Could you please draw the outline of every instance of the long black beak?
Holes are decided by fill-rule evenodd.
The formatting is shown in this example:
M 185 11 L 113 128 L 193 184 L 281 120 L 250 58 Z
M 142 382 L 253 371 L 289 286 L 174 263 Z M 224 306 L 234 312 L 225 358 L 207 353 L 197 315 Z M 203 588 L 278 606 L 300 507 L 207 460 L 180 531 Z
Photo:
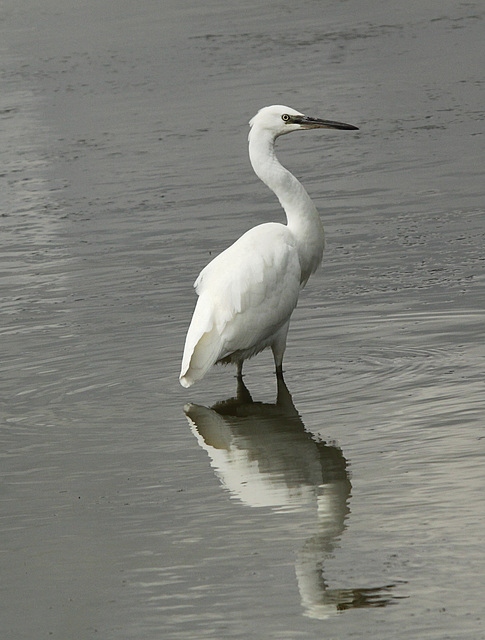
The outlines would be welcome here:
M 325 128 L 329 129 L 350 130 L 358 130 L 359 128 L 353 125 L 329 120 L 324 120 L 303 115 L 301 116 L 292 116 L 292 120 L 295 124 L 299 124 L 304 129 Z

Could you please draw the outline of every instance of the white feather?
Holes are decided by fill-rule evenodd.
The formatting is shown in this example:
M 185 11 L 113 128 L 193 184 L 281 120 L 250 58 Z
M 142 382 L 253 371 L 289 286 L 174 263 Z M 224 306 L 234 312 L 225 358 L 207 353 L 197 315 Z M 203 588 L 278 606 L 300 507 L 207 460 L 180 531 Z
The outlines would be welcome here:
M 266 223 L 250 230 L 203 269 L 194 285 L 199 297 L 187 335 L 181 373 L 181 384 L 189 386 L 201 378 L 214 363 L 239 352 L 231 361 L 237 361 L 251 356 L 271 345 L 276 334 L 288 321 L 297 303 L 300 286 L 300 268 L 296 246 L 292 235 L 284 224 Z

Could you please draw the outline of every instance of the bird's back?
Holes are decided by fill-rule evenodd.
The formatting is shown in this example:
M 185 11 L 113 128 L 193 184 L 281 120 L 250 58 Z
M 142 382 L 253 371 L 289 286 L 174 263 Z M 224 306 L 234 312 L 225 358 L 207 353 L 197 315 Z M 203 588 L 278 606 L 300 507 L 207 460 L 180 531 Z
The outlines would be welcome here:
M 295 240 L 285 224 L 266 223 L 249 230 L 231 246 L 213 260 L 203 269 L 195 283 L 199 297 L 186 338 L 180 381 L 185 386 L 189 386 L 201 378 L 214 363 L 223 359 L 245 359 L 254 355 L 271 344 L 274 336 L 288 321 L 297 303 L 300 286 L 301 271 Z

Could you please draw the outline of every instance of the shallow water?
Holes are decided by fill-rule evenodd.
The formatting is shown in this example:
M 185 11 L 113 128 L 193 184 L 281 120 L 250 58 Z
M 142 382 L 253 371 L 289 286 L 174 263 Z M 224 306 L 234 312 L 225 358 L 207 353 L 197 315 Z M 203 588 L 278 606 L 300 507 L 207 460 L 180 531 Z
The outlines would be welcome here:
M 178 2 L 68 3 L 7 0 L 2 7 L 0 96 L 2 188 L 1 318 L 2 344 L 1 508 L 2 638 L 108 638 L 409 639 L 484 638 L 484 359 L 483 47 L 485 12 L 480 2 L 376 2 L 229 3 L 213 0 L 197 6 Z M 237 392 L 232 369 L 214 369 L 195 389 L 183 390 L 177 379 L 185 332 L 195 300 L 191 285 L 202 265 L 253 224 L 282 218 L 274 198 L 253 175 L 246 156 L 247 122 L 260 106 L 282 102 L 311 114 L 355 123 L 360 132 L 310 132 L 281 140 L 279 158 L 301 178 L 322 212 L 328 241 L 322 269 L 311 278 L 292 321 L 285 363 L 288 393 L 280 391 L 278 404 L 270 354 L 262 354 L 247 364 L 245 381 L 253 400 L 221 404 Z

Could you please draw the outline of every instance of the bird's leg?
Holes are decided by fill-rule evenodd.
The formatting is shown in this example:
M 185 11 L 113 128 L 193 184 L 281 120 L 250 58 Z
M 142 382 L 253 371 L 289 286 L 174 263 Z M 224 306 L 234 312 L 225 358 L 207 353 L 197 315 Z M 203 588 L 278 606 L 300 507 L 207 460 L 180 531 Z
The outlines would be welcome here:
M 281 378 L 277 377 L 277 394 L 276 405 L 283 409 L 286 415 L 290 415 L 299 416 L 298 412 L 293 403 L 292 397 L 286 385 L 285 381 Z
M 251 395 L 244 383 L 242 375 L 237 378 L 237 392 L 236 399 L 239 404 L 249 404 L 253 403 Z
M 289 325 L 289 320 L 279 331 L 276 336 L 275 340 L 271 347 L 273 354 L 276 370 L 276 376 L 278 380 L 283 380 L 283 366 L 282 368 L 283 359 L 286 348 L 286 341 Z
M 252 398 L 247 388 L 244 383 L 242 371 L 243 361 L 237 362 L 237 394 L 236 396 L 238 403 L 244 404 L 248 404 L 253 402 Z

